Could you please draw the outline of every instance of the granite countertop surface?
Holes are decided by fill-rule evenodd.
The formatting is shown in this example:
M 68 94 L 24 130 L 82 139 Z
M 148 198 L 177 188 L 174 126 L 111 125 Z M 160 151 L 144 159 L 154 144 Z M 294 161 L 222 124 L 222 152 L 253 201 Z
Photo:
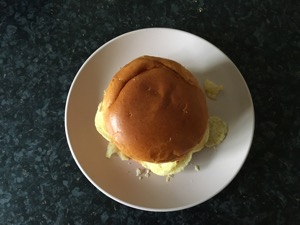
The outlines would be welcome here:
M 0 224 L 180 224 L 300 224 L 300 91 L 300 6 L 297 0 L 252 0 L 246 1 L 234 0 L 230 1 L 214 0 L 156 0 L 152 1 L 90 0 L 84 1 L 68 0 L 64 1 L 48 0 L 16 1 L 0 0 L 0 199 Z M 252 146 L 246 162 L 234 180 L 221 192 L 206 202 L 191 208 L 179 211 L 163 213 L 142 211 L 125 206 L 109 198 L 96 189 L 83 175 L 73 159 L 67 143 L 64 127 L 64 116 L 67 93 L 77 72 L 86 59 L 99 47 L 118 35 L 134 30 L 149 27 L 167 27 L 187 31 L 208 40 L 224 52 L 236 65 L 243 75 L 251 92 L 255 109 L 255 132 Z

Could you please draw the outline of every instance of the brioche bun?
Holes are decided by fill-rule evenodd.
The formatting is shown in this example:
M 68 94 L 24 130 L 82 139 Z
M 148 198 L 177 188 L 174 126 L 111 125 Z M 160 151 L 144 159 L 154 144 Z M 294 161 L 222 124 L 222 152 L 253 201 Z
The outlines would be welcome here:
M 185 68 L 177 62 L 168 59 L 150 56 L 142 56 L 130 62 L 116 73 L 105 92 L 103 100 L 99 105 L 95 121 L 96 128 L 106 139 L 110 141 L 126 156 L 137 161 L 156 163 L 170 162 L 182 159 L 190 152 L 195 150 L 195 146 L 199 145 L 205 137 L 208 127 L 208 110 L 205 95 L 200 86 L 197 79 Z

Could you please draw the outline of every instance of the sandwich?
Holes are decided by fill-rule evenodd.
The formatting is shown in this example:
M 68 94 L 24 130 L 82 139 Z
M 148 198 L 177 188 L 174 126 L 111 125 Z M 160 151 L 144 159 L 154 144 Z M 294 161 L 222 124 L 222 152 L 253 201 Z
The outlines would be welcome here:
M 200 86 L 199 82 L 190 71 L 177 62 L 169 59 L 151 56 L 141 56 L 128 63 L 116 73 L 113 77 L 104 93 L 103 100 L 99 103 L 95 118 L 95 125 L 98 132 L 109 142 L 107 156 L 110 157 L 113 153 L 117 153 L 122 159 L 131 159 L 138 162 L 144 167 L 154 173 L 161 176 L 171 175 L 180 172 L 187 166 L 191 159 L 193 154 L 203 149 L 209 138 L 209 121 L 208 110 L 205 93 Z

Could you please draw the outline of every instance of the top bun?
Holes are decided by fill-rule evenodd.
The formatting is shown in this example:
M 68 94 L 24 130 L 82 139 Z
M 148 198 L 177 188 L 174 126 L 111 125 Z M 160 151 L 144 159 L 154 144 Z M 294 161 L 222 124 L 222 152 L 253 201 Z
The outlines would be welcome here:
M 103 101 L 97 112 L 102 114 L 103 122 L 100 126 L 105 130 L 106 137 L 117 146 L 122 153 L 135 160 L 156 163 L 169 162 L 177 160 L 183 157 L 201 142 L 208 127 L 208 113 L 205 95 L 199 85 L 198 81 L 190 72 L 177 62 L 168 59 L 150 56 L 142 56 L 132 61 L 122 68 L 112 79 L 105 93 Z

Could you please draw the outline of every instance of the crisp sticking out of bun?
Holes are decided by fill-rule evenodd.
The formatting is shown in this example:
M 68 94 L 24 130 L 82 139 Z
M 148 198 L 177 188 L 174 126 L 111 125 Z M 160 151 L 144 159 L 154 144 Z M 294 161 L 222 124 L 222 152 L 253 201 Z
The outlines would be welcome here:
M 208 112 L 205 95 L 199 85 L 198 81 L 190 72 L 177 62 L 167 59 L 149 56 L 143 56 L 132 61 L 115 74 L 106 91 L 103 101 L 98 109 L 95 122 L 97 129 L 104 137 L 110 141 L 126 156 L 137 161 L 156 163 L 171 162 L 181 159 L 191 152 L 203 139 L 208 128 Z

